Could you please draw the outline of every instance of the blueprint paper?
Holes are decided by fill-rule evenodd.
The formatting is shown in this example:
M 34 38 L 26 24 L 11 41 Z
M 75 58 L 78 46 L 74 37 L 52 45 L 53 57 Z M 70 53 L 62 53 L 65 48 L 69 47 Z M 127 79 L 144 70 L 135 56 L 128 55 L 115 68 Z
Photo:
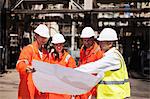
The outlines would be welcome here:
M 45 92 L 61 94 L 76 95 L 84 94 L 85 93 L 91 90 L 94 86 L 98 84 L 98 82 L 102 79 L 100 78 L 90 74 L 78 71 L 74 69 L 65 67 L 57 64 L 52 64 L 40 61 L 34 60 L 33 60 L 32 64 L 33 68 L 37 71 L 32 74 L 33 80 L 34 83 L 37 89 L 41 92 Z

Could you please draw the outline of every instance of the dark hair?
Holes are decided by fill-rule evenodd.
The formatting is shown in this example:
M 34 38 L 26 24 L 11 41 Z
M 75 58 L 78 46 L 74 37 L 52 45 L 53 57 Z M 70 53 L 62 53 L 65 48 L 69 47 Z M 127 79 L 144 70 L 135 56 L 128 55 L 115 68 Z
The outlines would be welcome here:
M 59 59 L 60 55 L 59 57 L 59 54 L 53 46 L 54 51 L 51 53 L 54 57 L 55 60 Z M 62 53 L 63 53 L 68 50 L 64 49 L 63 48 Z

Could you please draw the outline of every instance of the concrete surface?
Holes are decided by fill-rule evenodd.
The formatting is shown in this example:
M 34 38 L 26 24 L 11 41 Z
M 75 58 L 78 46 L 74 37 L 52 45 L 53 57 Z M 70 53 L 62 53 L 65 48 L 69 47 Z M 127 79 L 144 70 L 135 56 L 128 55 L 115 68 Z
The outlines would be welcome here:
M 8 70 L 8 72 L 3 74 L 0 74 L 0 99 L 17 99 L 17 94 L 19 81 L 19 77 L 18 72 L 17 73 L 15 69 L 11 69 L 13 70 Z
M 17 99 L 17 95 L 18 87 L 19 80 L 18 71 L 17 73 L 15 69 L 10 69 L 12 70 L 8 70 L 8 72 L 3 74 L 0 74 L 0 99 Z M 136 79 L 130 78 L 131 86 L 131 98 L 128 99 L 150 99 L 150 81 L 145 79 Z

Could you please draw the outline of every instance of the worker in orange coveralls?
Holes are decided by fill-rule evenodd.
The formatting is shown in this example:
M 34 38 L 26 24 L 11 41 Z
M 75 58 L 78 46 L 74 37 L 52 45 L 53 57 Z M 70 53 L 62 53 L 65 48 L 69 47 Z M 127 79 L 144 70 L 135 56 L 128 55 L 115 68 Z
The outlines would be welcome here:
M 59 33 L 55 34 L 54 35 L 52 38 L 52 42 L 51 42 L 53 45 L 54 49 L 52 51 L 51 49 L 50 58 L 49 62 L 52 64 L 58 64 L 65 67 L 75 68 L 76 67 L 76 63 L 72 56 L 64 49 L 64 44 L 66 40 L 65 40 L 63 35 Z M 72 99 L 73 96 L 64 94 L 50 93 L 49 95 L 49 99 Z
M 50 36 L 49 34 L 49 30 L 47 26 L 43 24 L 41 24 L 34 30 L 35 34 L 35 41 L 31 44 L 28 45 L 23 48 L 21 52 L 18 60 L 16 66 L 17 71 L 19 72 L 20 80 L 18 95 L 18 99 L 48 99 L 48 94 L 46 93 L 42 93 L 38 91 L 35 87 L 33 83 L 32 77 L 32 73 L 35 71 L 32 67 L 32 61 L 33 59 L 36 60 L 47 62 L 49 61 L 49 53 L 45 50 L 43 46 L 48 40 Z
M 103 52 L 101 50 L 99 45 L 95 42 L 94 37 L 96 34 L 95 34 L 93 29 L 90 27 L 86 27 L 82 30 L 80 38 L 82 38 L 83 42 L 83 44 L 80 50 L 80 54 L 79 65 L 85 64 L 91 62 L 93 62 L 101 58 L 102 58 L 103 54 Z M 96 87 L 94 87 L 91 91 L 85 94 L 79 96 L 75 99 L 90 99 L 96 97 Z

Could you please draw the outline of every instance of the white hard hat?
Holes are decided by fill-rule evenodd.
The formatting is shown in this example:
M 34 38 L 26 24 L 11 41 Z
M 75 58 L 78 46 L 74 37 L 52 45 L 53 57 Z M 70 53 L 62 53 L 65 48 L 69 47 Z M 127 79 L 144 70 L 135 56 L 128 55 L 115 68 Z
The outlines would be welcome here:
M 89 38 L 95 36 L 94 30 L 90 27 L 86 27 L 82 30 L 81 35 L 80 37 L 83 38 Z
M 65 41 L 64 36 L 62 34 L 58 33 L 57 33 L 53 35 L 52 39 L 52 43 L 56 44 L 60 43 L 64 43 Z
M 42 37 L 44 37 L 49 38 L 50 36 L 49 32 L 49 28 L 45 25 L 43 24 L 41 24 L 33 31 Z
M 104 28 L 101 32 L 98 38 L 96 39 L 99 41 L 114 41 L 118 40 L 116 31 L 114 29 L 110 28 Z

